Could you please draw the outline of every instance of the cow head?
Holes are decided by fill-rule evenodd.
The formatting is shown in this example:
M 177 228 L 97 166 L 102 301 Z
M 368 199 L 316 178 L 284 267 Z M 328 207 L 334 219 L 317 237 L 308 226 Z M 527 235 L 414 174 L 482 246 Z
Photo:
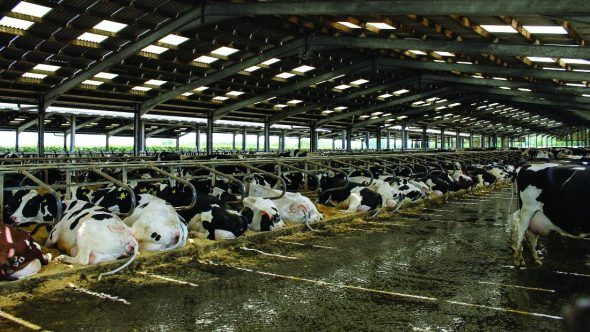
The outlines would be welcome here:
M 36 190 L 30 190 L 28 193 L 21 197 L 21 201 L 18 207 L 10 217 L 11 222 L 16 225 L 20 225 L 25 223 L 49 221 L 52 220 L 56 210 L 55 200 L 51 194 L 40 195 Z
M 137 206 L 132 215 L 124 220 L 126 224 L 132 226 L 133 234 L 140 244 L 140 250 L 159 251 L 177 247 L 183 245 L 186 238 L 186 226 L 184 226 L 174 208 L 163 200 L 152 196 L 153 200 L 145 201 L 145 195 L 140 195 L 140 199 Z
M 284 209 L 281 210 L 282 216 L 285 220 L 302 223 L 306 222 L 316 222 L 322 220 L 323 216 L 317 209 L 310 199 L 304 196 L 298 194 L 294 196 L 285 198 L 289 200 L 288 210 Z
M 280 229 L 284 227 L 284 222 L 282 221 L 275 203 L 271 200 L 258 197 L 249 196 L 243 200 L 245 206 L 250 208 L 253 212 L 252 222 L 248 225 L 250 229 L 256 231 L 268 231 Z

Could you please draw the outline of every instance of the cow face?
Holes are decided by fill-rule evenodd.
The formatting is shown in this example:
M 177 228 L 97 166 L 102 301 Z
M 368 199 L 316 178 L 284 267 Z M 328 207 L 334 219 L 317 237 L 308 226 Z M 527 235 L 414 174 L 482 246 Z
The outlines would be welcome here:
M 38 194 L 36 190 L 31 190 L 26 194 L 22 197 L 21 202 L 15 212 L 10 216 L 10 220 L 13 224 L 18 225 L 31 222 L 43 222 L 42 204 L 44 197 Z
M 181 236 L 187 232 L 182 227 L 180 219 L 178 215 L 172 206 L 164 201 L 150 195 L 141 195 L 141 198 L 136 209 L 134 210 L 133 214 L 124 220 L 126 224 L 131 226 L 134 235 L 138 241 L 142 250 L 157 251 L 167 249 L 176 246 L 181 239 Z M 150 196 L 151 200 L 145 201 L 146 196 Z
M 299 194 L 291 198 L 287 198 L 290 202 L 287 209 L 281 209 L 281 214 L 284 219 L 288 221 L 304 223 L 305 222 L 315 222 L 319 221 L 323 219 L 323 215 L 317 210 L 316 206 L 312 203 L 310 199 Z
M 256 231 L 268 231 L 280 229 L 284 227 L 284 222 L 282 221 L 275 203 L 271 200 L 258 197 L 253 197 L 251 196 L 244 199 L 244 205 L 253 211 L 253 216 L 252 221 L 249 225 L 249 229 Z

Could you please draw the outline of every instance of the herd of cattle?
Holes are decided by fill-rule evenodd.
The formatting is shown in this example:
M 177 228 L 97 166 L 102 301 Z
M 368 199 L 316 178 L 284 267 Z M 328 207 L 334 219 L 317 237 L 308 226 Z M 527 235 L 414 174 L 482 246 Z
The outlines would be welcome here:
M 234 239 L 248 231 L 257 232 L 279 230 L 288 222 L 310 225 L 324 218 L 316 204 L 338 207 L 346 212 L 371 211 L 376 214 L 383 208 L 395 209 L 406 203 L 442 196 L 450 192 L 470 189 L 516 178 L 522 207 L 514 214 L 512 244 L 518 264 L 522 262 L 522 239 L 530 243 L 535 261 L 540 262 L 534 249 L 537 234 L 544 235 L 553 230 L 569 234 L 590 233 L 586 220 L 590 208 L 578 202 L 586 197 L 579 195 L 570 200 L 566 198 L 590 179 L 588 170 L 581 159 L 564 166 L 553 164 L 526 164 L 513 159 L 486 164 L 449 161 L 426 165 L 401 165 L 395 169 L 373 166 L 365 171 L 353 168 L 340 170 L 332 168 L 318 169 L 313 177 L 297 171 L 281 173 L 281 177 L 269 175 L 275 172 L 275 164 L 255 165 L 261 172 L 247 174 L 246 169 L 238 164 L 226 164 L 216 167 L 217 171 L 237 177 L 246 184 L 246 188 L 201 168 L 178 167 L 177 174 L 190 180 L 192 187 L 176 181 L 149 182 L 160 175 L 151 170 L 138 169 L 128 175 L 133 193 L 111 184 L 100 188 L 87 186 L 82 183 L 97 181 L 93 172 L 77 174 L 78 187 L 71 187 L 71 195 L 58 206 L 53 195 L 36 190 L 5 191 L 4 196 L 4 223 L 0 223 L 0 280 L 13 280 L 34 274 L 52 260 L 21 226 L 34 224 L 46 226 L 49 231 L 44 246 L 58 249 L 62 254 L 54 260 L 87 265 L 129 257 L 125 264 L 107 274 L 112 274 L 128 266 L 141 251 L 164 251 L 184 247 L 190 234 L 212 240 Z M 19 173 L 5 173 L 5 187 L 32 184 Z M 57 169 L 43 171 L 47 184 L 64 183 L 64 174 Z M 577 205 L 577 209 L 570 210 L 566 221 L 555 210 L 562 204 Z M 315 203 L 300 192 L 305 188 L 317 189 L 318 195 Z M 116 178 L 121 176 L 119 169 L 105 168 L 105 172 Z M 556 189 L 559 202 L 550 202 Z M 180 206 L 191 207 L 183 210 L 176 210 Z M 197 190 L 194 203 L 193 188 Z M 284 183 L 286 191 L 279 189 Z

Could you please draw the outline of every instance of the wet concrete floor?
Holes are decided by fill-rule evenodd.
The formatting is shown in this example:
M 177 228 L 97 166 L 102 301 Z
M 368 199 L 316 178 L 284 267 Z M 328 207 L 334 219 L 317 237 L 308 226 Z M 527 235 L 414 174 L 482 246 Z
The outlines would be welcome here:
M 590 246 L 588 242 L 553 237 L 541 240 L 539 246 L 545 263 L 540 268 L 529 263 L 525 269 L 511 268 L 511 252 L 508 248 L 510 189 L 504 188 L 483 196 L 470 195 L 433 208 L 420 208 L 393 216 L 382 216 L 368 222 L 358 221 L 342 226 L 334 225 L 318 232 L 277 239 L 264 244 L 254 243 L 220 253 L 173 262 L 163 262 L 161 267 L 143 266 L 136 269 L 148 274 L 129 272 L 97 282 L 94 277 L 55 289 L 48 293 L 41 286 L 27 294 L 13 294 L 9 305 L 3 307 L 1 313 L 12 315 L 45 329 L 57 331 L 100 330 L 177 331 L 350 330 L 435 331 L 547 331 L 562 330 L 562 308 L 582 295 L 590 296 Z M 0 316 L 0 331 L 27 330 L 23 325 Z

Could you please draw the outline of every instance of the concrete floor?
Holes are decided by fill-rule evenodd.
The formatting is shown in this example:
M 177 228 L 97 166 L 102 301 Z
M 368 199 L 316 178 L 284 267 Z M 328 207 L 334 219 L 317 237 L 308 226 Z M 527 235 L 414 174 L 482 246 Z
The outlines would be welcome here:
M 539 245 L 545 262 L 541 268 L 528 264 L 527 269 L 514 269 L 511 265 L 511 254 L 508 248 L 510 189 L 504 188 L 489 194 L 456 199 L 437 207 L 416 209 L 393 216 L 383 216 L 368 222 L 359 220 L 343 225 L 332 225 L 321 231 L 304 233 L 263 243 L 246 243 L 243 248 L 235 248 L 202 257 L 187 257 L 181 261 L 163 262 L 161 266 L 141 266 L 136 269 L 149 274 L 127 272 L 99 282 L 80 279 L 72 287 L 66 283 L 59 287 L 38 287 L 27 294 L 13 294 L 11 304 L 2 308 L 2 313 L 12 315 L 45 329 L 59 331 L 82 330 L 145 331 L 322 330 L 486 331 L 531 330 L 561 330 L 562 308 L 580 296 L 590 294 L 590 246 L 587 242 L 556 238 L 542 239 Z M 23 323 L 0 317 L 0 331 L 24 330 Z

